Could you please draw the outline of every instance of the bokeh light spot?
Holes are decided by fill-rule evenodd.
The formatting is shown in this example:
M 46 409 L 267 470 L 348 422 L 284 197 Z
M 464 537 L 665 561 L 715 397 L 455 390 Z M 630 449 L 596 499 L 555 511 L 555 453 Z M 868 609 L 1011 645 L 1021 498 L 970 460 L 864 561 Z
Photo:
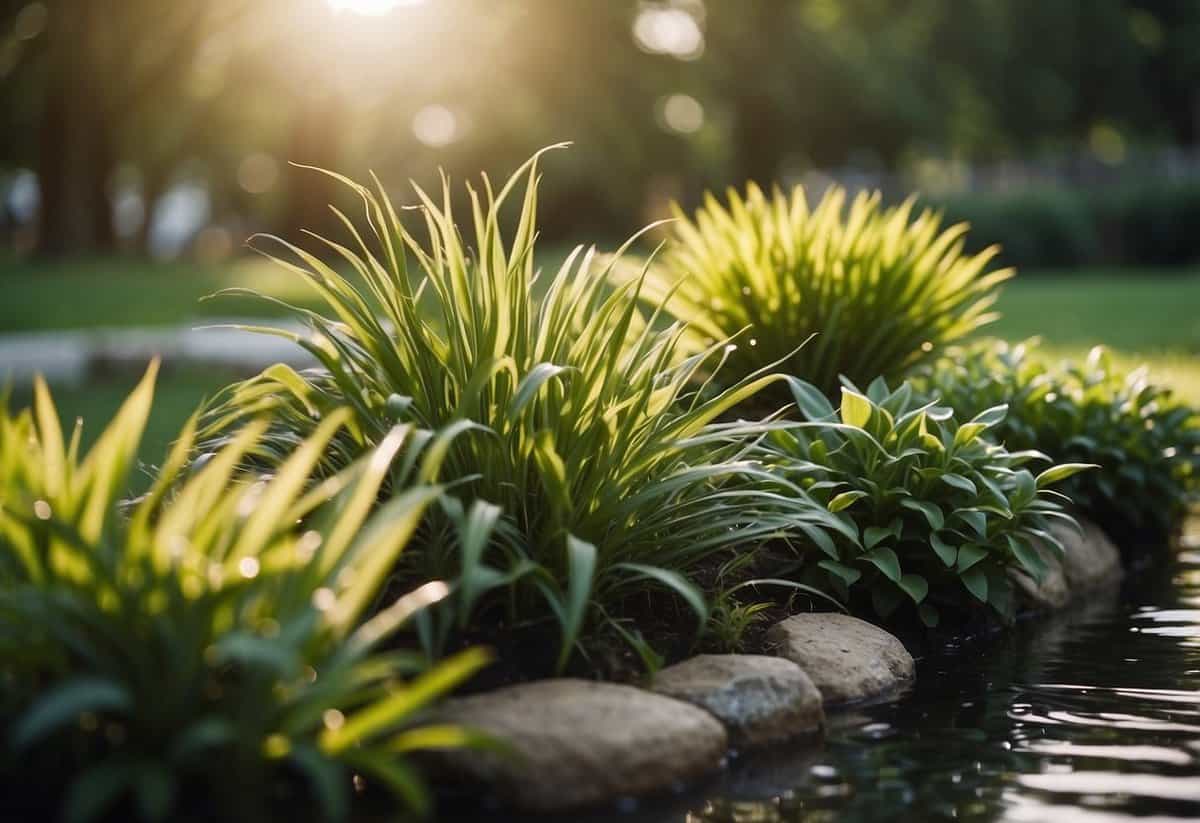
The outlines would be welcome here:
M 279 169 L 278 164 L 274 157 L 264 153 L 256 153 L 246 156 L 239 165 L 237 175 L 239 185 L 247 192 L 253 194 L 260 194 L 271 190 L 277 182 L 279 177 Z
M 660 112 L 662 121 L 667 128 L 677 133 L 685 135 L 692 134 L 700 130 L 704 123 L 705 114 L 702 104 L 692 96 L 686 94 L 678 93 L 662 98 Z
M 443 105 L 433 104 L 421 108 L 414 117 L 412 123 L 412 129 L 415 136 L 421 143 L 431 147 L 443 147 L 453 142 L 459 137 L 459 126 L 458 119 L 452 111 Z
M 685 60 L 697 59 L 704 52 L 704 35 L 699 23 L 693 15 L 683 9 L 664 6 L 651 6 L 640 11 L 633 24 L 634 39 L 643 50 L 655 54 L 664 54 Z

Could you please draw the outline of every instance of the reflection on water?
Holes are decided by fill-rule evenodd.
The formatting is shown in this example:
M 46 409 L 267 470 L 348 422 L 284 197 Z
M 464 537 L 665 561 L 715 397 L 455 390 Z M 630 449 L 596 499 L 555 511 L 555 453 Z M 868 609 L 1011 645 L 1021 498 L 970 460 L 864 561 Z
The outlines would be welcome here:
M 1200 551 L 1188 550 L 1164 567 L 1126 582 L 1125 590 L 1096 595 L 1068 614 L 1022 626 L 994 640 L 953 643 L 930 652 L 919 664 L 917 690 L 900 702 L 837 718 L 822 749 L 763 753 L 737 763 L 718 783 L 670 808 L 644 809 L 622 818 L 656 823 L 873 821 L 878 820 L 990 820 L 1079 822 L 1190 820 L 1200 818 Z

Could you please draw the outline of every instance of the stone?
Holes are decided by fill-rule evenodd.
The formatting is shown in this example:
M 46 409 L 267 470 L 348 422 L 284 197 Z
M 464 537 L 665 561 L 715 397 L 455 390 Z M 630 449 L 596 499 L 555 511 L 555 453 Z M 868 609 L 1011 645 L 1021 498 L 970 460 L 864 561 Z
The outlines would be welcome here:
M 1055 521 L 1050 530 L 1064 544 L 1065 558 L 1062 567 L 1068 587 L 1074 595 L 1119 582 L 1123 575 L 1119 549 L 1099 526 L 1087 519 L 1078 516 L 1082 534 L 1064 523 Z
M 1049 531 L 1063 543 L 1064 555 L 1061 560 L 1056 552 L 1044 544 L 1035 547 L 1049 570 L 1040 583 L 1035 581 L 1028 575 L 1015 570 L 1010 574 L 1024 595 L 1026 602 L 1039 610 L 1053 610 L 1063 608 L 1080 595 L 1097 588 L 1118 583 L 1123 575 L 1119 551 L 1099 526 L 1084 518 L 1078 516 L 1080 531 L 1057 519 L 1051 526 Z
M 1039 540 L 1034 547 L 1047 569 L 1041 581 L 1036 580 L 1026 572 L 1015 567 L 1009 569 L 1009 577 L 1016 586 L 1026 604 L 1040 611 L 1050 611 L 1063 608 L 1069 603 L 1071 596 L 1063 566 L 1055 552 Z
M 517 808 L 533 812 L 555 812 L 671 788 L 720 768 L 729 742 L 723 725 L 709 713 L 693 705 L 630 686 L 573 679 L 552 679 L 506 687 L 495 691 L 446 701 L 436 714 L 436 721 L 462 725 L 485 733 L 505 743 L 509 751 L 452 750 L 436 754 L 435 773 L 486 785 L 489 792 Z
M 915 678 L 915 663 L 901 642 L 891 634 L 865 621 L 839 613 L 803 613 L 785 619 L 768 630 L 766 641 L 776 655 L 799 665 L 811 679 L 821 693 L 826 707 L 891 696 Z
M 748 747 L 780 742 L 819 732 L 824 720 L 821 694 L 806 673 L 796 664 L 782 658 L 761 655 L 716 654 L 696 656 L 659 671 L 650 686 L 655 692 L 696 705 L 713 715 L 724 724 L 733 745 Z

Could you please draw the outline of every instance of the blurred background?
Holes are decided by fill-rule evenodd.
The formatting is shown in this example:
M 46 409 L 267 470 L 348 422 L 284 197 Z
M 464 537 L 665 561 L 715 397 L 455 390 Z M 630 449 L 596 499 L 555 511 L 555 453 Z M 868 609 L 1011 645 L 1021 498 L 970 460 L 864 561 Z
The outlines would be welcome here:
M 299 302 L 309 299 L 295 278 L 249 259 L 244 240 L 253 233 L 337 232 L 326 203 L 347 204 L 335 183 L 289 163 L 316 164 L 361 179 L 374 170 L 401 202 L 412 202 L 405 181 L 437 186 L 438 166 L 459 179 L 485 170 L 501 179 L 538 147 L 566 139 L 575 145 L 546 161 L 542 237 L 552 250 L 577 242 L 611 244 L 665 213 L 671 199 L 693 206 L 704 191 L 757 182 L 878 188 L 895 201 L 913 192 L 954 219 L 970 219 L 977 246 L 998 242 L 1021 274 L 1003 299 L 1003 337 L 1040 336 L 1070 355 L 1103 341 L 1131 360 L 1142 359 L 1200 400 L 1195 360 L 1200 340 L 1200 2 L 1193 0 L 107 0 L 0 0 L 0 374 L 9 373 L 19 400 L 33 370 L 76 388 L 80 409 L 107 408 L 132 380 L 117 365 L 156 351 L 172 353 L 182 409 L 224 378 L 278 353 L 182 333 L 203 318 L 255 315 L 271 310 L 242 300 L 196 302 L 222 285 L 251 285 Z

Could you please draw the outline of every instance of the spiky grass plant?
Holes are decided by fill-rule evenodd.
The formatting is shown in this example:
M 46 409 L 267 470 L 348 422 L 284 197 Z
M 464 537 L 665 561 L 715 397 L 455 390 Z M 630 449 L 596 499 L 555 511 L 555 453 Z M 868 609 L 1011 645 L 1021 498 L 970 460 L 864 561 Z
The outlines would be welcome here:
M 281 332 L 318 358 L 321 368 L 299 374 L 281 365 L 227 390 L 205 416 L 204 438 L 218 443 L 247 418 L 269 409 L 278 421 L 261 441 L 256 455 L 271 464 L 338 406 L 352 409 L 353 423 L 327 453 L 323 468 L 330 472 L 374 446 L 399 419 L 465 430 L 445 449 L 445 476 L 465 480 L 455 491 L 462 504 L 445 520 L 458 526 L 426 533 L 407 573 L 457 581 L 426 638 L 435 651 L 454 633 L 501 623 L 513 631 L 556 622 L 560 641 L 555 666 L 563 668 L 582 634 L 603 623 L 647 653 L 641 633 L 623 619 L 626 606 L 650 587 L 670 589 L 705 623 L 708 604 L 689 576 L 732 547 L 747 547 L 785 531 L 841 527 L 802 494 L 780 495 L 765 487 L 777 482 L 745 455 L 750 443 L 767 430 L 766 424 L 714 421 L 773 380 L 760 369 L 735 376 L 724 390 L 691 390 L 698 375 L 716 370 L 730 349 L 722 338 L 684 360 L 677 356 L 684 329 L 678 323 L 665 328 L 639 310 L 640 279 L 610 289 L 611 262 L 602 266 L 594 249 L 577 248 L 547 277 L 535 265 L 537 155 L 496 193 L 485 176 L 482 193 L 469 186 L 473 248 L 469 248 L 453 218 L 449 185 L 444 180 L 441 204 L 416 187 L 428 240 L 423 244 L 401 220 L 386 194 L 346 181 L 361 197 L 366 211 L 363 232 L 343 216 L 355 248 L 324 241 L 357 276 L 353 280 L 298 246 L 283 244 L 300 262 L 279 261 L 305 279 L 327 303 L 331 316 L 298 310 L 312 333 Z M 505 242 L 500 213 L 523 180 L 524 194 L 512 241 Z M 494 527 L 492 540 L 479 537 L 484 526 Z
M 1152 382 L 1145 367 L 1128 372 L 1118 369 L 1104 348 L 1092 349 L 1085 362 L 1055 361 L 1036 350 L 1036 340 L 1015 345 L 992 340 L 954 349 L 921 371 L 917 381 L 921 391 L 941 399 L 966 415 L 990 404 L 1004 401 L 1013 411 L 994 429 L 994 437 L 1015 449 L 1039 449 L 1056 460 L 1095 463 L 1102 469 L 1070 478 L 1062 489 L 1080 510 L 1127 546 L 1164 543 L 1200 496 L 1200 411 L 1175 398 L 1169 388 Z
M 1077 525 L 1063 509 L 1063 496 L 1049 488 L 1090 467 L 1083 464 L 1047 465 L 1035 476 L 1026 465 L 1050 460 L 1036 451 L 1010 452 L 986 437 L 1005 417 L 1006 407 L 998 404 L 958 423 L 952 409 L 917 400 L 908 382 L 893 391 L 879 378 L 863 393 L 847 381 L 838 410 L 813 385 L 797 380 L 790 383 L 800 412 L 808 422 L 773 432 L 766 442 L 771 463 L 856 527 L 859 539 L 822 540 L 807 578 L 849 600 L 853 590 L 868 591 L 876 613 L 885 618 L 907 601 L 927 625 L 936 625 L 945 607 L 960 611 L 983 603 L 1007 620 L 1015 613 L 1009 571 L 1014 570 L 1040 581 L 1048 570 L 1038 545 L 1062 555 L 1063 547 L 1047 527 L 1055 517 Z
M 378 648 L 413 612 L 444 593 L 438 582 L 388 604 L 378 603 L 388 571 L 440 488 L 426 481 L 436 471 L 441 437 L 423 450 L 412 426 L 398 426 L 361 460 L 307 491 L 309 471 L 349 414 L 333 413 L 267 478 L 238 478 L 234 469 L 264 430 L 251 424 L 203 465 L 184 473 L 195 421 L 190 422 L 149 491 L 124 517 L 118 506 L 152 402 L 153 366 L 85 457 L 80 458 L 80 429 L 66 442 L 45 384 L 37 383 L 34 411 L 0 415 L 0 644 L 2 808 L 23 819 L 262 819 L 284 810 L 303 819 L 345 819 L 354 775 L 396 794 L 410 811 L 427 811 L 426 793 L 404 754 L 414 749 L 463 745 L 473 739 L 464 729 L 417 724 L 417 712 L 480 667 L 487 656 L 471 650 L 421 674 L 418 658 Z M 368 517 L 385 476 L 398 460 L 411 464 L 411 477 L 392 471 L 393 499 Z
M 643 292 L 690 326 L 682 341 L 685 350 L 698 351 L 743 331 L 725 373 L 737 378 L 778 362 L 782 371 L 800 377 L 836 399 L 840 374 L 864 385 L 878 375 L 890 380 L 991 320 L 997 286 L 1012 275 L 1010 270 L 989 270 L 996 248 L 971 256 L 962 254 L 965 223 L 943 229 L 940 216 L 928 210 L 914 216 L 914 198 L 895 208 L 882 208 L 880 194 L 859 193 L 846 208 L 846 191 L 834 185 L 812 206 L 802 186 L 787 194 L 777 188 L 769 197 L 751 183 L 744 196 L 731 189 L 724 204 L 710 194 L 692 218 L 675 206 L 674 241 L 651 269 Z M 790 398 L 782 383 L 770 395 L 784 403 Z

